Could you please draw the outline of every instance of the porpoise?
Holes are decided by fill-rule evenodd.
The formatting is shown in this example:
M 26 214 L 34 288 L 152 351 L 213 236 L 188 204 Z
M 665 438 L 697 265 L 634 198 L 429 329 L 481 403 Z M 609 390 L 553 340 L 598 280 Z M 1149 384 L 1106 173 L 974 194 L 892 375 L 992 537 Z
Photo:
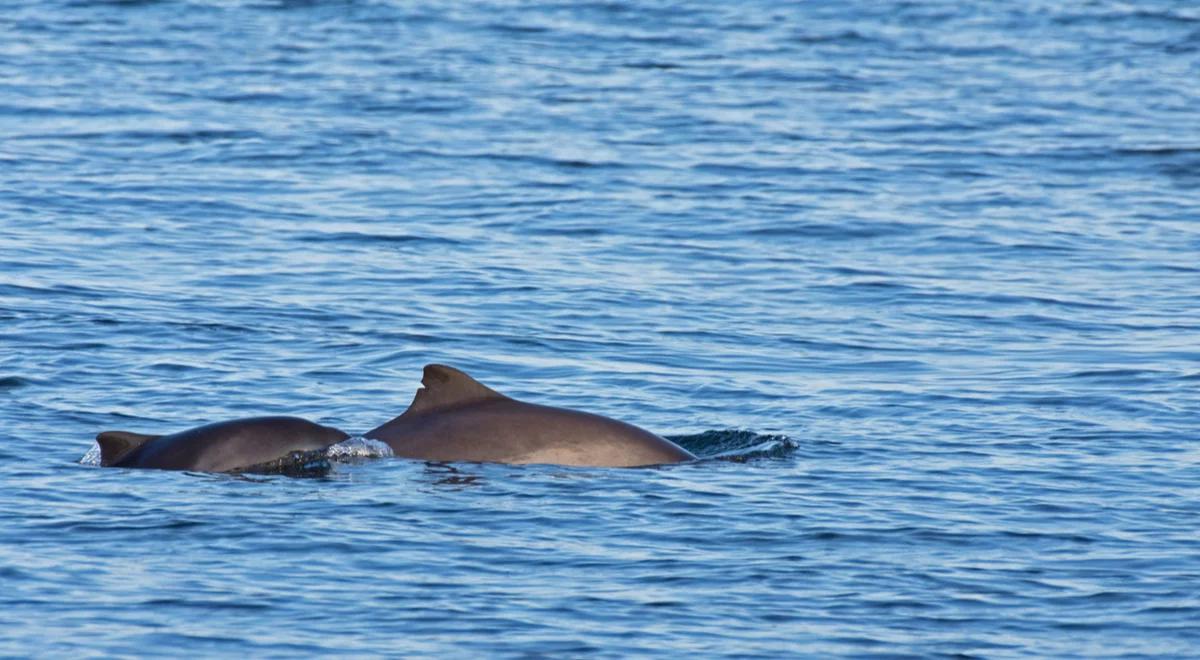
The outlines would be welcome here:
M 215 472 L 252 471 L 273 465 L 280 466 L 290 458 L 301 458 L 309 453 L 318 452 L 350 437 L 345 432 L 296 417 L 259 417 L 213 423 L 168 435 L 155 436 L 124 431 L 104 431 L 95 438 L 101 448 L 101 466 Z

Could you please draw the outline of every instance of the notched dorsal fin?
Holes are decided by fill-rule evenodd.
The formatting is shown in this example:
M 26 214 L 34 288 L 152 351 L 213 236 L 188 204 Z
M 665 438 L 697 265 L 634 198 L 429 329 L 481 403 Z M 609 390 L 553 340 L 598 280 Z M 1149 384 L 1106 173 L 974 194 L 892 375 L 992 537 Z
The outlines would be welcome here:
M 422 380 L 423 388 L 418 390 L 406 413 L 418 413 L 494 399 L 508 399 L 504 395 L 500 394 L 480 383 L 462 371 L 444 365 L 430 364 L 425 366 Z
M 161 436 L 121 431 L 105 431 L 97 435 L 96 440 L 100 447 L 101 453 L 101 466 L 110 466 L 118 462 L 131 452 L 147 442 Z

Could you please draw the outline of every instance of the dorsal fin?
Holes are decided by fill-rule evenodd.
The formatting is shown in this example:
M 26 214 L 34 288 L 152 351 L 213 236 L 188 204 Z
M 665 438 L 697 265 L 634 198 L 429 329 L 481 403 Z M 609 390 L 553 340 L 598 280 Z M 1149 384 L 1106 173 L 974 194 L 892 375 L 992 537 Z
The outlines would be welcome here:
M 429 364 L 424 367 L 422 382 L 424 387 L 418 390 L 406 413 L 419 413 L 488 400 L 509 398 L 483 385 L 462 371 L 441 364 Z
M 101 466 L 110 466 L 117 463 L 127 455 L 150 440 L 160 437 L 156 435 L 149 435 L 123 431 L 105 431 L 97 435 L 96 440 L 101 450 Z

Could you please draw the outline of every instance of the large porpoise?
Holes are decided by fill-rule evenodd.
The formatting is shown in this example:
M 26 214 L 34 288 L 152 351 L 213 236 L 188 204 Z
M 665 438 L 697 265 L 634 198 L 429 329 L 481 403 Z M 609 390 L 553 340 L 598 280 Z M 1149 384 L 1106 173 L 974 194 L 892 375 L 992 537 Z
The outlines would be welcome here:
M 422 384 L 409 408 L 401 415 L 366 433 L 365 437 L 380 440 L 388 444 L 396 456 L 431 461 L 463 461 L 526 464 L 534 463 L 579 466 L 630 467 L 683 462 L 696 459 L 694 455 L 669 441 L 633 425 L 598 415 L 518 401 L 493 391 L 463 372 L 448 366 L 432 364 L 424 368 Z
M 120 431 L 105 431 L 97 436 L 102 466 L 216 472 L 253 471 L 265 467 L 286 467 L 287 459 L 323 450 L 350 437 L 346 433 L 296 417 L 260 417 L 214 423 L 169 435 L 158 436 Z

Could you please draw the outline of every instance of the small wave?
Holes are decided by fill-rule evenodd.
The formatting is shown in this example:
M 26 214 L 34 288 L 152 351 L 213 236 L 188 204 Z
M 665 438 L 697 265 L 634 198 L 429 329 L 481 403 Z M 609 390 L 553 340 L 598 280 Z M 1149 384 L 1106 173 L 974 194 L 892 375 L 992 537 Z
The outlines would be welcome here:
M 1068 374 L 1066 377 L 1076 379 L 1101 380 L 1108 380 L 1121 381 L 1148 378 L 1161 375 L 1160 371 L 1145 369 L 1095 369 L 1091 370 L 1083 370 Z
M 0 390 L 7 390 L 16 389 L 33 384 L 35 381 L 28 378 L 13 376 L 7 377 L 0 377 Z
M 416 243 L 427 245 L 459 245 L 460 241 L 444 237 L 407 234 L 392 234 L 370 233 L 351 231 L 344 231 L 340 232 L 320 232 L 304 234 L 298 237 L 304 242 L 339 243 L 357 244 L 386 243 L 399 244 Z
M 801 44 L 823 44 L 827 43 L 860 44 L 879 40 L 875 37 L 866 35 L 855 30 L 844 30 L 836 32 L 826 33 L 798 31 L 791 36 L 790 41 Z
M 710 430 L 698 434 L 679 436 L 671 436 L 669 439 L 695 454 L 702 459 L 717 459 L 738 462 L 745 462 L 750 460 L 783 458 L 791 454 L 798 448 L 798 444 L 789 437 L 782 435 L 760 434 L 745 430 L 729 429 L 725 430 Z

